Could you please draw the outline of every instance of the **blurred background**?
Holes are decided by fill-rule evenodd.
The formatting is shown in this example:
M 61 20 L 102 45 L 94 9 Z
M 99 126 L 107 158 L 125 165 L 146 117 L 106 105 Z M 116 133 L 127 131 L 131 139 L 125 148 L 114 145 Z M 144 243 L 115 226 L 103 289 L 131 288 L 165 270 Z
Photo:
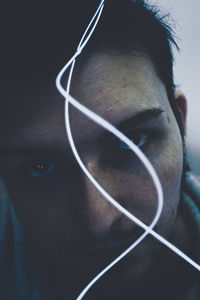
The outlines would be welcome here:
M 175 22 L 175 31 L 178 44 L 180 48 L 180 52 L 175 51 L 175 64 L 174 68 L 175 78 L 175 82 L 180 90 L 186 95 L 188 102 L 187 133 L 187 141 L 189 152 L 189 156 L 192 168 L 195 173 L 200 176 L 200 78 L 199 74 L 200 64 L 200 20 L 199 16 L 200 6 L 200 0 L 194 0 L 189 1 L 179 0 L 149 0 L 150 3 L 158 5 L 162 11 L 170 12 L 172 18 Z

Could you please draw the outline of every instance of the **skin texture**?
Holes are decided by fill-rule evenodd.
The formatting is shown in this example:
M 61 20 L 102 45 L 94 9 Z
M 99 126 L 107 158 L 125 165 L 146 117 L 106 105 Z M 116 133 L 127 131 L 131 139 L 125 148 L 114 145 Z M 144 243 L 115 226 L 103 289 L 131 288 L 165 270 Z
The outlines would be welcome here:
M 106 202 L 82 173 L 75 160 L 69 146 L 65 131 L 64 118 L 64 101 L 58 94 L 51 80 L 46 78 L 42 85 L 22 87 L 13 95 L 7 95 L 13 108 L 6 107 L 8 118 L 2 118 L 5 133 L 1 141 L 1 170 L 16 213 L 23 225 L 33 245 L 51 268 L 56 276 L 49 274 L 53 283 L 52 290 L 60 292 L 59 299 L 66 299 L 60 291 L 73 297 L 104 267 L 131 244 L 143 231 Z M 148 56 L 136 54 L 130 55 L 112 55 L 104 53 L 94 53 L 87 56 L 77 64 L 72 82 L 71 94 L 79 101 L 116 126 L 132 117 L 132 121 L 119 128 L 139 145 L 151 161 L 160 178 L 164 193 L 164 207 L 162 215 L 156 228 L 157 232 L 167 238 L 179 236 L 185 235 L 185 242 L 176 242 L 187 249 L 187 227 L 178 213 L 181 180 L 183 169 L 183 144 L 178 126 L 168 100 L 164 85 L 158 77 L 153 64 Z M 70 122 L 75 143 L 83 161 L 92 174 L 117 201 L 147 224 L 151 223 L 156 210 L 157 200 L 155 189 L 147 172 L 137 158 L 116 139 L 70 106 Z M 115 268 L 97 288 L 98 293 L 93 295 L 93 299 L 98 299 L 98 295 L 109 292 L 113 296 L 116 288 L 118 293 L 128 286 L 136 287 L 146 280 L 146 276 L 153 270 L 159 270 L 158 264 L 165 252 L 162 246 L 149 236 L 133 253 Z M 141 116 L 145 111 L 151 111 L 150 116 Z M 66 287 L 66 280 L 71 280 L 73 285 Z M 37 165 L 40 165 L 39 176 L 34 175 L 38 172 Z M 179 107 L 184 112 L 183 106 L 178 103 Z M 137 121 L 135 116 L 141 114 Z M 45 171 L 41 171 L 41 165 Z

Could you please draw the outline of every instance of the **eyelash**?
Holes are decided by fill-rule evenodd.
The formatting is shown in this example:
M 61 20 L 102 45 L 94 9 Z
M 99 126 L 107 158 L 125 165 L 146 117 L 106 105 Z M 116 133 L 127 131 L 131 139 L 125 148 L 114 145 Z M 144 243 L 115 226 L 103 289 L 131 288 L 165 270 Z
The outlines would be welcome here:
M 137 133 L 135 136 L 137 135 L 137 137 L 140 136 L 140 141 L 137 143 L 135 138 L 132 137 L 130 138 L 133 143 L 138 147 L 141 149 L 145 147 L 146 143 L 148 142 L 149 136 L 148 134 L 144 133 Z M 124 143 L 125 142 L 120 141 L 119 148 L 122 149 L 131 150 L 129 146 Z
M 150 142 L 151 143 L 158 138 L 159 133 L 157 131 L 150 129 L 143 129 L 139 130 L 130 130 L 124 133 L 131 141 L 143 151 L 148 149 L 148 146 L 150 146 Z M 112 144 L 112 147 L 111 147 L 115 153 L 117 152 L 123 154 L 127 154 L 132 151 L 131 150 L 124 142 L 115 139 Z

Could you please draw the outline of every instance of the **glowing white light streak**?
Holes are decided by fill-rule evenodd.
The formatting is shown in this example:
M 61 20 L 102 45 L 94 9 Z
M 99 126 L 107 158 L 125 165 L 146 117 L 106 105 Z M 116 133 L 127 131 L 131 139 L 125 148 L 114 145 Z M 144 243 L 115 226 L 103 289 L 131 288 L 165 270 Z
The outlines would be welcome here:
M 77 56 L 81 53 L 83 49 L 86 45 L 95 29 L 100 18 L 104 5 L 104 0 L 102 0 L 94 15 L 91 20 L 84 33 L 80 41 L 76 52 L 72 57 L 65 65 L 61 70 L 58 75 L 56 79 L 56 85 L 61 94 L 66 98 L 64 95 L 66 91 L 63 88 L 61 84 L 61 79 L 67 69 L 72 63 L 75 64 L 75 60 Z M 84 39 L 85 37 L 95 19 L 96 17 L 96 20 L 93 26 L 84 42 Z M 68 83 L 72 81 L 68 79 Z M 70 84 L 69 83 L 68 86 L 68 90 L 70 86 Z M 72 71 L 73 73 L 73 64 L 72 66 Z M 71 75 L 72 77 L 72 73 L 71 72 Z
M 95 23 L 92 29 L 92 33 L 93 32 L 97 24 L 103 9 L 103 5 L 102 5 L 104 1 L 102 1 L 99 6 L 96 12 L 85 31 L 78 46 L 77 51 L 70 61 L 66 64 L 59 74 L 56 81 L 57 86 L 61 93 L 66 99 L 65 106 L 65 112 L 66 128 L 70 144 L 73 152 L 81 168 L 91 181 L 96 187 L 104 196 L 108 200 L 109 198 L 111 202 L 115 202 L 117 206 L 119 204 L 108 194 L 106 192 L 95 180 L 84 165 L 81 160 L 76 149 L 72 136 L 70 126 L 69 120 L 69 116 L 67 96 L 65 93 L 69 94 L 70 87 L 72 75 L 75 63 L 75 58 L 81 53 L 80 48 L 82 48 L 82 42 L 84 39 L 96 16 L 97 18 Z M 81 293 L 78 297 L 77 300 L 83 299 L 83 297 L 96 281 L 100 278 L 111 268 L 119 261 L 124 257 L 145 238 L 148 233 L 147 231 L 139 238 L 126 250 L 111 263 L 96 276 L 86 287 Z M 151 224 L 150 223 L 150 228 L 154 227 L 159 219 L 162 211 L 163 203 L 163 197 L 162 188 L 159 196 L 158 194 L 158 201 L 159 201 L 156 214 Z M 72 63 L 68 80 L 67 87 L 66 92 L 62 87 L 60 83 L 62 76 L 67 68 L 70 64 Z M 140 149 L 135 146 L 136 152 Z M 162 186 L 160 184 L 158 181 L 158 188 Z M 88 36 L 91 37 L 91 31 Z M 86 41 L 89 41 L 88 37 L 87 37 Z M 98 15 L 97 14 L 98 11 L 100 11 Z M 149 172 L 151 173 L 151 169 Z
M 158 197 L 162 202 L 162 188 L 158 177 L 153 167 L 147 158 L 137 146 L 128 138 L 121 132 L 108 122 L 81 104 L 68 94 L 68 101 L 75 107 L 80 111 L 86 115 L 95 122 L 106 129 L 117 137 L 127 145 L 140 159 L 144 164 L 150 174 L 155 185 L 157 191 Z M 133 215 L 125 209 L 109 195 L 107 193 L 107 200 L 114 206 L 118 209 L 131 220 L 149 233 L 162 243 L 165 245 L 188 262 L 198 270 L 200 271 L 200 266 L 191 259 L 180 250 L 157 233 L 151 229 L 151 226 L 148 226 L 138 219 Z M 105 191 L 101 187 L 100 186 L 100 189 L 98 188 L 103 195 Z M 96 183 L 93 177 L 89 180 Z M 88 170 L 85 167 L 83 168 Z M 90 174 L 91 174 L 87 171 Z
M 161 184 L 156 172 L 147 158 L 137 146 L 121 132 L 118 130 L 108 122 L 81 104 L 72 97 L 69 94 L 72 76 L 75 64 L 75 59 L 82 51 L 86 45 L 95 29 L 97 25 L 104 7 L 104 0 L 101 0 L 100 4 L 86 29 L 80 41 L 76 52 L 59 73 L 56 79 L 56 86 L 65 99 L 65 123 L 69 141 L 70 144 L 75 157 L 78 163 L 85 174 L 104 197 L 109 202 L 132 221 L 144 229 L 145 231 L 134 243 L 112 262 L 95 277 L 84 289 L 77 298 L 77 300 L 81 300 L 88 291 L 95 283 L 99 279 L 118 262 L 132 250 L 149 234 L 150 234 L 185 260 L 198 270 L 200 271 L 200 266 L 191 259 L 176 247 L 153 230 L 160 217 L 163 206 L 163 193 Z M 81 160 L 74 143 L 71 131 L 69 119 L 69 102 L 77 109 L 98 124 L 113 134 L 127 145 L 138 157 L 142 162 L 149 173 L 156 188 L 158 199 L 158 204 L 156 213 L 152 223 L 148 226 L 141 221 L 123 207 L 110 196 L 98 183 L 89 172 Z M 61 81 L 62 77 L 67 69 L 71 65 L 66 91 L 62 86 Z M 94 25 L 86 38 L 86 36 L 94 21 Z

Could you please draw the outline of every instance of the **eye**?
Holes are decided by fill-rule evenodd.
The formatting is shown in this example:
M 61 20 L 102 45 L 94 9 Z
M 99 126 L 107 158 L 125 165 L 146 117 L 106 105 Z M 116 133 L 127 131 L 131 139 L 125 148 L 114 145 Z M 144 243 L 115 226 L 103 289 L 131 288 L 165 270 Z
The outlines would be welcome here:
M 133 135 L 132 135 L 130 139 L 131 139 L 131 140 L 137 147 L 142 148 L 144 147 L 148 139 L 148 135 L 143 133 L 137 133 Z M 124 142 L 120 141 L 119 148 L 121 149 L 125 149 L 130 150 L 130 147 L 126 144 Z
M 128 170 L 132 170 L 133 165 L 134 163 L 134 169 L 141 167 L 141 164 L 137 158 L 137 156 L 132 152 L 130 148 L 127 144 L 120 140 L 115 138 L 116 139 L 112 140 L 110 144 L 108 144 L 104 153 L 101 157 L 101 163 L 102 167 L 107 168 L 121 169 Z M 138 147 L 143 151 L 145 150 L 145 152 L 150 151 L 150 146 L 152 146 L 156 140 L 156 133 L 151 130 L 143 129 L 145 130 L 129 130 L 125 132 L 125 135 Z
M 43 160 L 35 162 L 35 164 L 30 168 L 29 169 L 29 175 L 35 177 L 44 176 L 52 172 L 54 168 L 54 166 L 53 162 L 46 160 Z

